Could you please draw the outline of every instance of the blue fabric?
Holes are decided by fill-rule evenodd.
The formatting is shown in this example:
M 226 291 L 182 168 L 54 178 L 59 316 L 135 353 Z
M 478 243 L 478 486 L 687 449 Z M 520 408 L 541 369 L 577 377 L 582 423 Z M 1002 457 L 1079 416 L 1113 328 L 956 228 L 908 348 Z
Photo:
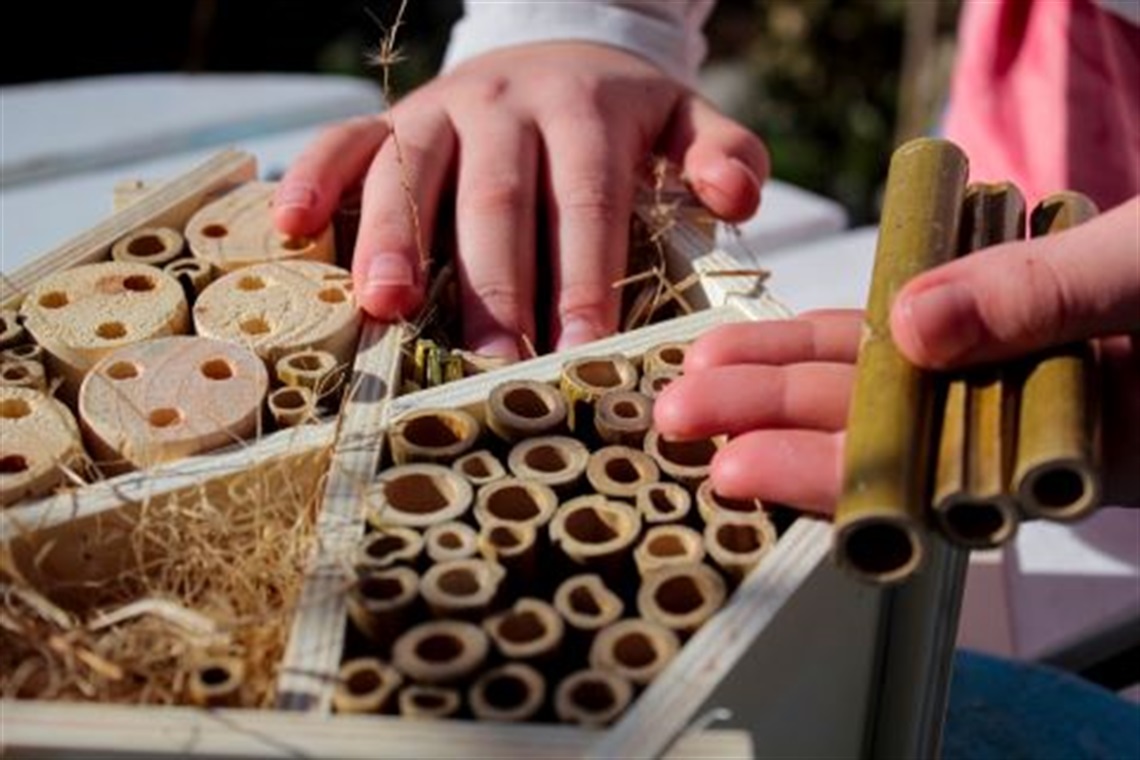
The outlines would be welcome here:
M 1140 707 L 1107 690 L 1067 673 L 1035 664 L 1006 660 L 968 651 L 959 651 L 955 658 L 943 747 L 943 760 L 1140 760 Z

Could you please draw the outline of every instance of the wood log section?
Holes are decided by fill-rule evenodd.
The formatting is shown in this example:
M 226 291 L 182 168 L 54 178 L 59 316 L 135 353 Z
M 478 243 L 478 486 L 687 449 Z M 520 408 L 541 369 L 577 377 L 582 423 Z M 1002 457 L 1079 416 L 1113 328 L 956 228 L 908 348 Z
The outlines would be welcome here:
M 719 447 L 718 441 L 714 439 L 703 439 L 687 441 L 671 441 L 662 437 L 656 429 L 651 429 L 645 438 L 644 449 L 657 463 L 662 472 L 667 476 L 689 488 L 696 488 L 709 476 L 711 460 Z
M 725 516 L 730 517 L 746 518 L 767 521 L 768 515 L 760 499 L 732 499 L 721 495 L 716 492 L 711 479 L 706 479 L 700 483 L 696 491 L 695 500 L 699 515 L 706 524 Z
M 541 482 L 516 478 L 503 478 L 481 487 L 476 496 L 474 515 L 480 525 L 503 522 L 529 524 L 539 529 L 548 523 L 558 507 L 558 499 L 553 489 Z
M 275 183 L 248 182 L 199 209 L 185 225 L 185 238 L 195 256 L 209 262 L 221 272 L 230 273 L 244 267 L 264 263 L 303 260 L 333 264 L 336 260 L 332 228 L 328 225 L 313 237 L 288 237 L 279 232 L 273 223 L 272 206 Z
M 635 494 L 635 505 L 644 523 L 653 525 L 682 522 L 687 518 L 692 506 L 692 493 L 677 483 L 659 482 L 642 485 Z
M 553 603 L 566 622 L 568 627 L 578 631 L 591 634 L 616 622 L 623 615 L 624 605 L 620 597 L 608 588 L 600 575 L 589 573 L 572 576 L 561 583 L 555 593 Z
M 0 358 L 0 386 L 28 388 L 42 393 L 47 391 L 48 384 L 47 371 L 41 362 L 30 360 Z
M 661 472 L 653 459 L 643 451 L 620 445 L 611 445 L 599 449 L 591 454 L 586 469 L 587 480 L 596 492 L 605 496 L 633 501 L 639 488 L 658 481 Z
M 376 658 L 367 657 L 350 660 L 342 664 L 338 674 L 336 687 L 333 696 L 333 707 L 336 712 L 348 714 L 380 714 L 394 711 L 396 696 L 404 680 L 399 671 Z
M 190 327 L 188 306 L 182 290 L 176 280 L 161 271 L 143 264 L 104 262 L 60 271 L 47 276 L 33 286 L 21 307 L 25 327 L 49 355 L 48 373 L 63 380 L 64 399 L 73 398 L 85 374 L 96 362 L 117 349 L 151 339 L 186 333 Z
M 504 568 L 497 563 L 473 558 L 434 564 L 426 571 L 421 580 L 421 595 L 435 617 L 449 617 L 467 620 L 478 620 L 483 618 L 489 609 L 497 600 L 506 575 Z
M 205 659 L 194 668 L 187 682 L 188 695 L 191 703 L 203 707 L 235 707 L 242 705 L 242 692 L 246 676 L 246 666 L 244 661 L 235 657 L 210 657 Z
M 555 608 L 541 599 L 525 597 L 515 602 L 510 608 L 486 619 L 483 624 L 491 640 L 502 657 L 511 661 L 537 662 L 550 660 L 559 654 L 564 634 L 564 621 Z
M 733 581 L 738 582 L 769 553 L 774 549 L 777 539 L 777 533 L 771 521 L 726 515 L 706 524 L 703 533 L 706 551 L 715 564 Z
M 593 404 L 606 392 L 621 390 L 631 390 L 637 387 L 639 376 L 636 368 L 630 359 L 620 353 L 606 356 L 587 357 L 569 361 L 563 367 L 560 379 L 560 388 L 567 404 L 567 423 L 570 430 L 578 434 L 581 421 L 591 421 Z
M 468 453 L 457 459 L 452 464 L 452 468 L 467 479 L 472 485 L 477 488 L 505 477 L 507 477 L 507 472 L 502 463 L 489 450 L 480 449 Z
M 185 240 L 179 231 L 168 227 L 147 227 L 130 232 L 114 244 L 111 249 L 111 258 L 116 261 L 144 264 L 160 268 L 183 255 L 185 248 Z
M 567 412 L 566 402 L 558 390 L 549 384 L 531 380 L 513 380 L 494 386 L 485 403 L 485 417 L 489 428 L 501 439 L 509 443 L 515 443 L 523 439 L 537 436 L 558 434 L 565 427 Z
M 462 705 L 462 697 L 457 689 L 419 684 L 412 684 L 402 689 L 398 696 L 399 713 L 403 718 L 418 719 L 441 719 L 453 717 L 458 713 Z
M 312 423 L 318 421 L 319 413 L 316 394 L 310 388 L 302 387 L 285 387 L 275 389 L 269 393 L 266 402 L 268 410 L 276 425 L 277 429 L 283 429 L 299 425 Z
M 403 673 L 416 681 L 431 685 L 448 685 L 458 683 L 470 678 L 485 662 L 490 644 L 485 632 L 479 627 L 471 623 L 454 620 L 437 620 L 422 623 L 405 632 L 396 642 L 393 648 L 393 664 Z
M 723 578 L 713 569 L 700 563 L 670 565 L 658 569 L 644 577 L 637 596 L 637 606 L 642 618 L 656 622 L 672 630 L 682 637 L 688 637 L 723 606 L 727 593 Z
M 391 567 L 379 570 L 357 566 L 358 575 L 348 593 L 348 615 L 356 629 L 374 643 L 381 652 L 387 652 L 399 636 L 414 623 L 415 604 L 419 597 L 419 576 L 410 567 Z
M 468 702 L 474 716 L 481 720 L 500 722 L 519 722 L 534 718 L 544 704 L 546 697 L 546 682 L 542 675 L 532 667 L 521 663 L 509 663 L 486 671 L 470 688 Z
M 434 524 L 460 519 L 470 509 L 474 494 L 469 482 L 450 469 L 441 465 L 424 463 L 398 465 L 387 469 L 378 476 L 376 484 L 365 492 L 369 521 L 374 527 L 392 525 L 425 529 Z
M 638 389 L 640 393 L 651 399 L 655 399 L 672 381 L 681 376 L 681 370 L 666 368 L 661 368 L 651 372 L 645 373 L 639 382 Z
M 0 360 L 31 361 L 43 364 L 46 360 L 46 354 L 40 345 L 33 343 L 23 343 L 25 344 L 16 345 L 6 349 L 0 350 Z
M 639 573 L 643 577 L 668 566 L 679 564 L 691 564 L 701 562 L 705 556 L 705 547 L 702 535 L 692 528 L 681 525 L 664 524 L 651 527 L 646 533 L 634 552 L 634 560 Z
M 676 655 L 680 646 L 679 639 L 674 632 L 658 623 L 641 618 L 629 618 L 617 622 L 598 632 L 590 649 L 589 660 L 591 667 L 615 673 L 640 686 L 648 685 Z
M 173 261 L 163 267 L 163 271 L 176 279 L 183 287 L 184 291 L 192 294 L 195 298 L 203 292 L 215 279 L 216 274 L 212 265 L 205 261 L 189 258 L 182 258 Z
M 390 425 L 388 436 L 393 460 L 398 464 L 421 462 L 449 464 L 473 448 L 480 436 L 481 426 L 474 416 L 460 409 L 439 409 L 417 410 L 401 416 Z
M 517 478 L 536 481 L 550 486 L 560 497 L 565 498 L 575 493 L 584 475 L 589 459 L 589 452 L 585 445 L 577 439 L 566 436 L 541 436 L 524 440 L 513 446 L 508 454 L 507 465 L 510 472 Z
M 269 381 L 264 365 L 252 353 L 238 345 L 205 338 L 178 336 L 133 344 L 114 352 L 95 365 L 80 389 L 79 413 L 93 456 L 107 462 L 138 469 L 226 446 L 253 436 L 258 430 L 262 404 Z
M 388 568 L 400 563 L 415 564 L 422 554 L 424 547 L 424 538 L 420 532 L 411 528 L 388 524 L 389 525 L 374 525 L 372 530 L 363 537 L 353 556 L 353 564 L 358 570 L 373 571 Z
M 682 371 L 684 361 L 689 344 L 681 342 L 670 342 L 657 345 L 646 351 L 642 359 L 643 374 L 652 374 L 661 370 Z
M 344 381 L 347 366 L 339 364 L 335 356 L 328 351 L 305 349 L 287 354 L 279 359 L 274 366 L 274 373 L 277 380 L 281 385 L 307 388 L 311 390 L 320 398 L 339 391 Z
M 0 350 L 8 349 L 21 344 L 27 340 L 27 334 L 16 311 L 11 309 L 0 309 Z
M 571 674 L 562 680 L 555 691 L 554 702 L 555 711 L 560 721 L 592 728 L 605 727 L 621 716 L 632 700 L 633 688 L 630 682 L 616 673 L 594 669 L 585 669 Z
M 361 322 L 361 314 L 352 295 L 351 273 L 332 265 L 299 260 L 256 265 L 225 275 L 211 283 L 198 297 L 193 309 L 194 323 L 198 334 L 247 345 L 271 366 L 283 356 L 307 348 L 329 351 L 344 365 L 351 362 Z
M 604 443 L 625 445 L 634 448 L 641 449 L 647 434 L 653 423 L 653 400 L 638 391 L 615 391 L 604 394 L 595 404 L 594 428 L 600 438 Z
M 34 389 L 14 387 L 0 387 L 0 506 L 7 506 L 28 498 L 40 497 L 69 482 L 68 471 L 80 471 L 85 457 L 78 425 L 71 411 L 61 402 Z
M 563 504 L 550 523 L 550 539 L 573 564 L 593 569 L 615 584 L 620 580 L 640 531 L 640 520 L 636 511 L 625 503 L 611 500 L 602 495 L 592 494 L 573 499 Z
M 437 563 L 474 557 L 478 551 L 478 532 L 468 524 L 456 520 L 430 526 L 424 534 L 424 545 L 426 554 L 431 561 Z

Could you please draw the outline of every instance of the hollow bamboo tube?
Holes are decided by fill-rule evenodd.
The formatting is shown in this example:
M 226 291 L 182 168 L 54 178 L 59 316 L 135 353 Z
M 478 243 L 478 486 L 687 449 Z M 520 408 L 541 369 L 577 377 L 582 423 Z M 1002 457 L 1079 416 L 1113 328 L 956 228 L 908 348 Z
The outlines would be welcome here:
M 705 548 L 710 558 L 733 582 L 738 582 L 772 550 L 777 540 L 777 531 L 769 520 L 757 520 L 749 517 L 720 516 L 706 524 L 703 533 Z
M 468 696 L 468 703 L 476 719 L 500 722 L 515 722 L 524 721 L 534 717 L 544 704 L 546 696 L 546 683 L 544 677 L 532 667 L 521 663 L 511 663 L 486 671 L 471 687 Z
M 484 449 L 480 449 L 468 453 L 453 462 L 452 468 L 468 480 L 473 486 L 478 487 L 485 485 L 507 476 L 507 472 L 500 461 L 490 452 Z
M 635 505 L 644 523 L 648 525 L 654 525 L 681 522 L 688 516 L 692 505 L 692 495 L 687 489 L 676 483 L 661 482 L 642 485 L 635 494 Z
M 403 682 L 403 677 L 398 670 L 376 658 L 368 657 L 349 660 L 341 665 L 333 696 L 333 706 L 336 713 L 353 714 L 378 714 L 390 712 L 394 706 L 395 696 Z
M 385 525 L 376 527 L 364 536 L 358 546 L 353 558 L 354 565 L 360 573 L 381 570 L 400 564 L 412 565 L 419 559 L 424 547 L 424 537 L 417 531 L 410 528 L 394 525 Z
M 498 597 L 499 591 L 506 574 L 504 568 L 497 563 L 473 558 L 445 562 L 433 565 L 424 574 L 421 580 L 421 594 L 433 614 L 437 617 L 450 617 L 468 619 L 481 619 Z
M 618 444 L 640 449 L 643 445 L 645 437 L 652 425 L 653 400 L 638 391 L 611 391 L 600 397 L 595 405 L 594 426 L 600 439 L 609 444 Z
M 27 334 L 17 313 L 13 310 L 4 309 L 0 311 L 0 349 L 7 349 L 20 344 L 27 340 Z
M 472 415 L 460 409 L 423 409 L 409 412 L 393 422 L 389 432 L 389 438 L 393 459 L 398 464 L 420 462 L 449 464 L 473 448 L 480 434 L 480 425 Z
M 160 268 L 181 256 L 185 249 L 185 240 L 181 233 L 169 227 L 151 227 L 138 229 L 126 235 L 115 243 L 111 249 L 111 259 L 118 261 L 146 264 Z
M 388 468 L 379 475 L 375 486 L 366 492 L 369 506 L 367 518 L 375 528 L 393 525 L 420 528 L 425 528 L 435 524 L 459 519 L 468 511 L 473 500 L 473 489 L 467 481 L 449 468 L 434 464 L 408 464 Z
M 198 296 L 213 280 L 216 273 L 211 263 L 203 260 L 194 258 L 185 258 L 172 261 L 163 267 L 163 271 L 172 276 L 181 284 L 187 295 Z
M 406 632 L 398 639 L 393 647 L 393 665 L 412 680 L 431 685 L 448 685 L 466 680 L 483 665 L 488 653 L 489 641 L 484 631 L 474 624 L 453 620 L 437 620 L 419 624 Z
M 18 345 L 0 351 L 0 360 L 34 361 L 43 364 L 46 358 L 43 348 L 37 344 L 33 343 L 27 343 Z
M 1096 399 L 1092 352 L 1089 343 L 1081 342 L 1054 349 L 1031 360 L 1021 386 L 1018 422 L 1018 441 L 1013 472 L 1013 485 L 1025 515 L 1068 522 L 1084 517 L 1097 507 L 1101 494 L 1101 483 L 1096 467 L 1094 403 Z M 1030 224 L 1031 234 L 1036 237 L 1057 233 L 1085 222 L 1097 214 L 1097 207 L 1086 197 L 1072 191 L 1049 196 L 1032 211 Z
M 424 534 L 424 546 L 427 555 L 432 562 L 443 562 L 469 558 L 475 555 L 478 549 L 478 534 L 473 528 L 465 523 L 453 521 L 432 525 Z
M 517 478 L 541 482 L 551 487 L 561 497 L 565 498 L 575 493 L 588 464 L 589 452 L 584 444 L 574 438 L 563 436 L 543 436 L 524 440 L 513 446 L 508 455 L 508 468 Z
M 660 472 L 655 460 L 643 451 L 620 445 L 610 445 L 602 448 L 591 454 L 586 470 L 587 479 L 596 493 L 615 498 L 633 500 L 639 488 L 659 480 Z
M 359 631 L 378 646 L 381 651 L 387 652 L 397 637 L 405 631 L 412 622 L 415 604 L 419 595 L 419 576 L 409 567 L 395 567 L 382 570 L 370 570 L 359 574 L 349 590 L 347 604 L 350 619 Z
M 690 635 L 722 607 L 727 594 L 724 580 L 715 570 L 701 563 L 668 565 L 645 576 L 639 589 L 637 599 L 639 613 L 644 618 L 661 624 L 683 637 Z
M 459 691 L 452 688 L 419 684 L 412 684 L 402 689 L 398 696 L 398 707 L 401 717 L 419 719 L 440 719 L 452 717 L 459 711 L 462 701 Z
M 593 633 L 616 622 L 623 615 L 624 607 L 621 598 L 608 588 L 602 578 L 596 574 L 582 574 L 573 576 L 562 582 L 554 594 L 553 602 L 554 606 L 562 616 L 569 628 L 580 632 Z
M 632 618 L 619 621 L 599 631 L 590 649 L 589 660 L 591 667 L 615 673 L 638 685 L 647 685 L 662 671 L 678 652 L 681 643 L 675 633 L 659 623 L 641 618 Z
M 697 489 L 695 498 L 699 514 L 704 522 L 708 523 L 725 516 L 745 519 L 768 520 L 767 514 L 762 503 L 757 499 L 731 499 L 716 493 L 711 479 L 706 479 L 700 483 Z
M 515 478 L 504 478 L 481 487 L 476 495 L 474 515 L 480 525 L 501 522 L 530 524 L 537 528 L 546 525 L 554 514 L 558 504 L 557 496 L 551 487 L 538 481 Z
M 275 376 L 282 385 L 308 388 L 318 396 L 324 396 L 338 391 L 344 380 L 344 368 L 338 365 L 336 357 L 331 352 L 315 349 L 305 349 L 283 355 L 274 366 Z
M 595 569 L 615 583 L 620 577 L 640 531 L 640 520 L 636 510 L 624 503 L 610 500 L 601 495 L 593 494 L 571 499 L 560 507 L 550 524 L 550 539 L 575 564 Z
M 563 428 L 566 422 L 567 408 L 564 398 L 552 385 L 534 380 L 514 380 L 498 384 L 491 391 L 485 403 L 485 416 L 488 426 L 496 436 L 509 443 L 515 443 L 523 439 L 538 436 L 555 434 Z
M 266 398 L 267 407 L 278 429 L 282 429 L 315 422 L 318 420 L 317 398 L 311 389 L 303 387 L 286 387 L 274 389 Z
M 188 695 L 192 704 L 203 707 L 235 707 L 241 704 L 242 690 L 245 680 L 245 663 L 241 659 L 233 657 L 210 657 L 197 664 L 190 674 L 188 681 Z
M 683 368 L 683 364 L 688 347 L 688 343 L 676 342 L 669 342 L 654 346 L 644 353 L 642 361 L 643 373 L 648 374 L 664 369 L 680 372 Z
M 535 525 L 531 523 L 516 523 L 501 521 L 489 521 L 482 524 L 478 537 L 478 551 L 484 559 L 500 564 L 507 572 L 506 582 L 514 589 L 526 589 L 531 587 L 537 579 L 538 569 L 538 556 L 536 544 L 538 533 Z
M 646 372 L 640 380 L 638 388 L 640 393 L 651 399 L 655 399 L 672 381 L 681 376 L 682 372 L 679 370 L 666 368 L 662 368 L 651 372 Z
M 651 429 L 645 438 L 644 449 L 656 462 L 663 473 L 677 482 L 689 488 L 695 488 L 709 476 L 711 460 L 719 446 L 715 439 L 702 439 L 690 441 L 670 441 L 661 436 L 656 429 Z
M 567 362 L 561 373 L 560 388 L 567 404 L 567 423 L 570 430 L 577 433 L 582 422 L 592 419 L 591 408 L 600 396 L 607 392 L 619 390 L 631 390 L 636 388 L 639 379 L 637 369 L 629 359 L 619 354 L 606 356 L 588 357 Z
M 600 728 L 610 724 L 625 711 L 633 698 L 633 688 L 629 681 L 615 673 L 594 669 L 587 669 L 573 673 L 562 680 L 556 690 L 554 700 L 555 711 L 560 721 L 588 727 Z
M 949 260 L 954 255 L 968 163 L 962 151 L 948 141 L 923 138 L 906 143 L 894 152 L 889 173 L 874 267 L 847 428 L 842 486 L 834 523 L 834 554 L 837 564 L 862 580 L 883 584 L 903 581 L 918 569 L 924 558 L 923 524 L 931 444 L 934 391 L 931 377 L 904 359 L 892 340 L 889 324 L 890 309 L 896 294 L 910 278 Z
M 12 359 L 0 359 L 0 386 L 18 387 L 45 392 L 48 384 L 46 371 L 43 364 L 36 361 Z
M 1011 414 L 1014 410 L 1004 372 L 996 367 L 966 371 L 950 379 L 943 411 L 932 504 L 934 517 L 942 533 L 954 543 L 971 548 L 992 548 L 1012 538 L 1019 523 L 1015 500 L 1009 490 L 1009 466 L 1014 433 Z M 1021 194 L 1013 184 L 976 184 L 968 186 L 964 200 L 959 235 L 959 254 L 964 255 L 999 243 L 1024 238 L 1025 204 Z
M 539 599 L 525 597 L 518 600 L 511 608 L 489 618 L 484 623 L 484 628 L 501 655 L 507 660 L 532 662 L 546 660 L 558 654 L 565 631 L 564 621 L 555 608 L 546 602 Z
M 634 552 L 634 558 L 639 574 L 644 577 L 655 571 L 671 565 L 700 563 L 705 555 L 705 548 L 701 534 L 689 527 L 678 525 L 658 525 L 649 529 Z

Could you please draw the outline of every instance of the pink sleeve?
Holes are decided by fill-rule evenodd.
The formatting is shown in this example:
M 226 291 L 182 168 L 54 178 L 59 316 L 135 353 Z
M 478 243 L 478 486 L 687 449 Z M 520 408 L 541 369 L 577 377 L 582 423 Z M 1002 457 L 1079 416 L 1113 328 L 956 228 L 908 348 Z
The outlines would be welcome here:
M 966 0 L 960 28 L 958 53 L 946 126 L 947 136 L 962 146 L 970 157 L 972 179 L 984 181 L 1012 180 L 1021 188 L 1031 206 L 1045 195 L 1066 188 L 1088 193 L 1105 210 L 1140 192 L 1140 29 L 1117 13 L 1111 13 L 1089 0 L 1003 0 L 987 2 Z

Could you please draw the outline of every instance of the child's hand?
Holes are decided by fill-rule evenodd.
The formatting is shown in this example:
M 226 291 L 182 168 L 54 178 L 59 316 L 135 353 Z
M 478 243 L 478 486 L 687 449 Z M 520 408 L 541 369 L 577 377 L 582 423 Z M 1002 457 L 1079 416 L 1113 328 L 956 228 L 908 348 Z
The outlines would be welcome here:
M 943 369 L 1017 357 L 1045 347 L 1096 337 L 1105 381 L 1102 388 L 1105 504 L 1140 504 L 1140 290 L 1140 201 L 1139 197 L 1070 231 L 1021 243 L 1004 244 L 925 273 L 906 285 L 892 308 L 892 333 L 903 353 L 922 366 Z M 734 437 L 713 461 L 712 476 L 718 491 L 729 497 L 756 497 L 825 513 L 833 511 L 840 487 L 843 436 L 861 327 L 860 312 L 812 312 L 794 320 L 727 325 L 702 338 L 687 352 L 685 376 L 671 384 L 656 401 L 655 422 L 666 435 L 686 439 L 726 433 Z
M 430 256 L 441 197 L 455 188 L 456 234 L 465 344 L 481 353 L 516 359 L 521 335 L 534 340 L 537 308 L 550 323 L 551 339 L 561 349 L 613 333 L 618 320 L 619 294 L 611 285 L 624 274 L 636 173 L 653 150 L 679 161 L 699 198 L 719 217 L 736 221 L 754 213 L 769 164 L 761 141 L 638 56 L 611 47 L 583 42 L 517 46 L 474 58 L 409 95 L 386 115 L 349 121 L 324 133 L 283 178 L 276 200 L 276 224 L 287 234 L 309 234 L 327 223 L 344 188 L 364 179 L 363 209 L 353 265 L 357 299 L 368 312 L 385 320 L 410 315 L 422 300 L 425 286 L 416 235 Z M 552 303 L 535 303 L 537 255 L 549 255 Z M 538 219 L 544 216 L 550 240 L 538 240 Z M 419 216 L 417 225 L 408 197 L 409 192 Z

